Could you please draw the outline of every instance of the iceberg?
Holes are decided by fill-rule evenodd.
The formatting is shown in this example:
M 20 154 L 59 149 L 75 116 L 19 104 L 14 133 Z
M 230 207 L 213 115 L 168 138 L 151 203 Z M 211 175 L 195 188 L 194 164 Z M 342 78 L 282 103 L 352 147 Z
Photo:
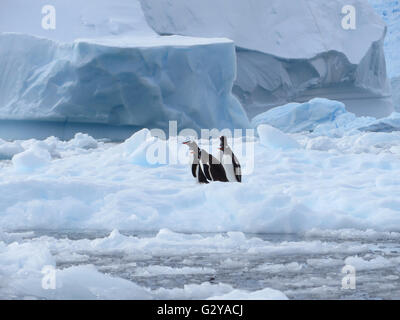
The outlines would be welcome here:
M 261 124 L 269 124 L 285 132 L 293 133 L 307 131 L 312 131 L 320 124 L 333 121 L 347 112 L 344 104 L 340 102 L 326 99 L 317 98 L 303 104 L 297 103 L 292 103 L 272 109 L 255 117 L 252 121 L 253 126 L 257 126 Z
M 66 139 L 72 138 L 76 132 L 85 132 L 97 138 L 107 138 L 123 140 L 131 136 L 133 132 L 145 127 L 167 130 L 171 121 L 177 121 L 178 128 L 205 129 L 245 128 L 249 126 L 247 115 L 239 102 L 232 94 L 233 83 L 236 76 L 236 55 L 234 43 L 227 38 L 194 38 L 178 36 L 160 37 L 148 27 L 138 1 L 117 0 L 113 5 L 90 1 L 82 5 L 75 0 L 70 6 L 78 10 L 59 10 L 58 20 L 71 19 L 71 32 L 62 32 L 57 29 L 52 33 L 29 25 L 15 26 L 8 20 L 0 24 L 0 136 L 6 139 L 25 139 L 33 136 L 43 139 L 51 135 Z M 18 17 L 17 5 L 23 2 L 6 1 L 4 6 Z M 126 5 L 134 15 L 126 21 L 122 20 L 121 11 Z M 111 25 L 99 18 L 108 16 L 104 11 L 110 7 Z M 24 4 L 40 11 L 40 3 Z M 90 8 L 100 15 L 86 15 Z M 73 20 L 81 15 L 86 22 Z M 87 38 L 75 38 L 81 35 Z
M 384 0 L 369 0 L 369 1 L 387 24 L 388 30 L 384 45 L 385 54 L 387 61 L 387 65 L 388 75 L 391 79 L 394 106 L 397 111 L 400 111 L 400 52 L 399 48 L 400 44 L 400 4 L 398 1 Z
M 381 117 L 389 115 L 393 110 L 390 85 L 386 72 L 386 63 L 383 49 L 386 27 L 383 21 L 366 0 L 337 0 L 322 4 L 314 0 L 254 0 L 250 1 L 212 0 L 197 1 L 193 0 L 140 0 L 149 25 L 161 35 L 176 34 L 190 36 L 213 37 L 228 37 L 234 41 L 237 48 L 238 74 L 233 91 L 243 104 L 250 118 L 271 108 L 290 102 L 305 102 L 314 97 L 322 97 L 343 102 L 348 106 L 348 110 L 358 115 Z M 342 8 L 348 5 L 354 5 L 357 13 L 356 30 L 345 30 L 342 26 Z
M 316 98 L 302 104 L 298 103 L 292 103 L 272 109 L 253 118 L 251 123 L 254 128 L 264 125 L 272 126 L 286 133 L 292 133 L 311 132 L 315 135 L 322 135 L 341 136 L 344 134 L 349 134 L 354 133 L 354 130 L 372 132 L 387 132 L 400 131 L 400 113 L 394 112 L 388 117 L 377 119 L 373 117 L 356 117 L 356 115 L 347 111 L 346 106 L 341 102 L 320 98 Z
M 368 0 L 387 25 L 388 29 L 384 45 L 384 48 L 387 60 L 387 67 L 389 78 L 400 77 L 400 52 L 399 48 L 400 42 L 400 4 L 398 1 L 386 0 Z
M 142 127 L 168 129 L 169 121 L 177 121 L 179 127 L 199 130 L 203 128 L 242 128 L 248 126 L 247 117 L 241 105 L 231 93 L 235 72 L 235 54 L 233 42 L 225 39 L 187 39 L 179 37 L 162 37 L 155 43 L 145 40 L 121 45 L 119 41 L 91 40 L 81 40 L 66 44 L 27 35 L 3 33 L 0 38 L 0 120 L 22 120 L 55 122 L 67 127 L 64 138 L 73 137 L 73 130 L 68 130 L 69 123 L 80 123 L 131 128 L 130 134 L 134 130 Z M 100 127 L 96 136 L 101 135 L 102 131 Z

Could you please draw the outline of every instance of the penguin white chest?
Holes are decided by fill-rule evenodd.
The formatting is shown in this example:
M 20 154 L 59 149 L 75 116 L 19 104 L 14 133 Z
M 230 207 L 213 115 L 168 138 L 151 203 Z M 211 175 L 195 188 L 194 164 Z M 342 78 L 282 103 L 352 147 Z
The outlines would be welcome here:
M 235 173 L 235 169 L 232 160 L 232 155 L 224 154 L 222 157 L 221 161 L 225 170 L 227 178 L 229 181 L 230 182 L 237 182 L 237 179 Z

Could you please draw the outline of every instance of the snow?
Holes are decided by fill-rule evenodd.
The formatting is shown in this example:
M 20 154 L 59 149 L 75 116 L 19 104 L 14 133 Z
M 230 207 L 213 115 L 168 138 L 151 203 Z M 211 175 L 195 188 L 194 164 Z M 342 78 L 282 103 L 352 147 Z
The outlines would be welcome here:
M 216 5 L 212 0 L 201 1 L 189 0 L 141 0 L 144 13 L 149 25 L 160 34 L 173 34 L 206 37 L 227 37 L 233 40 L 237 48 L 238 66 L 238 75 L 233 91 L 245 108 L 250 118 L 271 108 L 293 101 L 303 102 L 315 97 L 324 97 L 346 103 L 349 110 L 357 114 L 378 117 L 388 116 L 393 110 L 389 81 L 386 74 L 386 66 L 383 48 L 383 42 L 386 30 L 382 19 L 365 0 L 337 0 L 322 4 L 316 0 L 303 0 L 294 2 L 289 0 L 263 0 L 241 1 L 219 0 Z M 352 4 L 356 9 L 357 22 L 355 31 L 342 29 L 342 7 Z
M 213 232 L 230 231 L 272 233 L 297 233 L 313 229 L 368 228 L 378 231 L 400 231 L 398 210 L 400 206 L 397 196 L 400 190 L 396 178 L 400 169 L 400 132 L 371 132 L 342 128 L 339 134 L 326 134 L 324 130 L 291 134 L 262 124 L 258 129 L 260 138 L 228 140 L 241 164 L 244 175 L 242 184 L 213 183 L 207 186 L 197 185 L 190 173 L 188 148 L 178 143 L 174 148 L 174 139 L 165 141 L 149 136 L 149 130 L 139 131 L 124 142 L 119 144 L 95 141 L 88 136 L 78 135 L 70 141 L 61 141 L 54 137 L 39 141 L 33 139 L 13 142 L 18 148 L 11 161 L 1 161 L 0 181 L 0 224 L 6 229 L 60 229 L 64 228 L 123 229 L 142 231 L 158 231 L 165 228 L 181 232 Z M 218 140 L 202 140 L 200 145 L 217 155 Z M 152 158 L 157 149 L 166 156 Z

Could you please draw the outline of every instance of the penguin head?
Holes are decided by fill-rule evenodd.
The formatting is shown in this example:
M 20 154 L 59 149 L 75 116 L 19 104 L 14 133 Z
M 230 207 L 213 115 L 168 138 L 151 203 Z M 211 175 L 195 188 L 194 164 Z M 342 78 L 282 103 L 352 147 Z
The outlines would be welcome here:
M 227 138 L 225 136 L 221 136 L 220 139 L 220 146 L 219 151 L 220 149 L 223 153 L 224 152 L 226 147 L 227 147 Z
M 185 142 L 182 143 L 186 145 L 187 145 L 192 153 L 197 152 L 198 152 L 199 148 L 196 142 L 189 140 Z

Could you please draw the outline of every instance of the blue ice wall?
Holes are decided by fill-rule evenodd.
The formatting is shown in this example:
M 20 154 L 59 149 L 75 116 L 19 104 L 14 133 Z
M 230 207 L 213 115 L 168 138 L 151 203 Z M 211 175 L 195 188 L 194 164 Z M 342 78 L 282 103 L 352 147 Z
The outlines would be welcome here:
M 249 126 L 246 114 L 239 102 L 232 94 L 232 88 L 236 75 L 236 60 L 234 44 L 229 41 L 221 41 L 184 44 L 178 37 L 175 44 L 122 45 L 118 43 L 101 43 L 82 40 L 67 44 L 59 43 L 26 35 L 12 34 L 0 34 L 0 120 L 44 121 L 65 124 L 72 123 L 87 124 L 88 128 L 95 124 L 110 127 L 154 128 L 167 129 L 169 120 L 177 120 L 179 128 L 191 128 L 198 130 L 205 128 L 245 128 Z M 109 135 L 105 129 L 104 138 Z

